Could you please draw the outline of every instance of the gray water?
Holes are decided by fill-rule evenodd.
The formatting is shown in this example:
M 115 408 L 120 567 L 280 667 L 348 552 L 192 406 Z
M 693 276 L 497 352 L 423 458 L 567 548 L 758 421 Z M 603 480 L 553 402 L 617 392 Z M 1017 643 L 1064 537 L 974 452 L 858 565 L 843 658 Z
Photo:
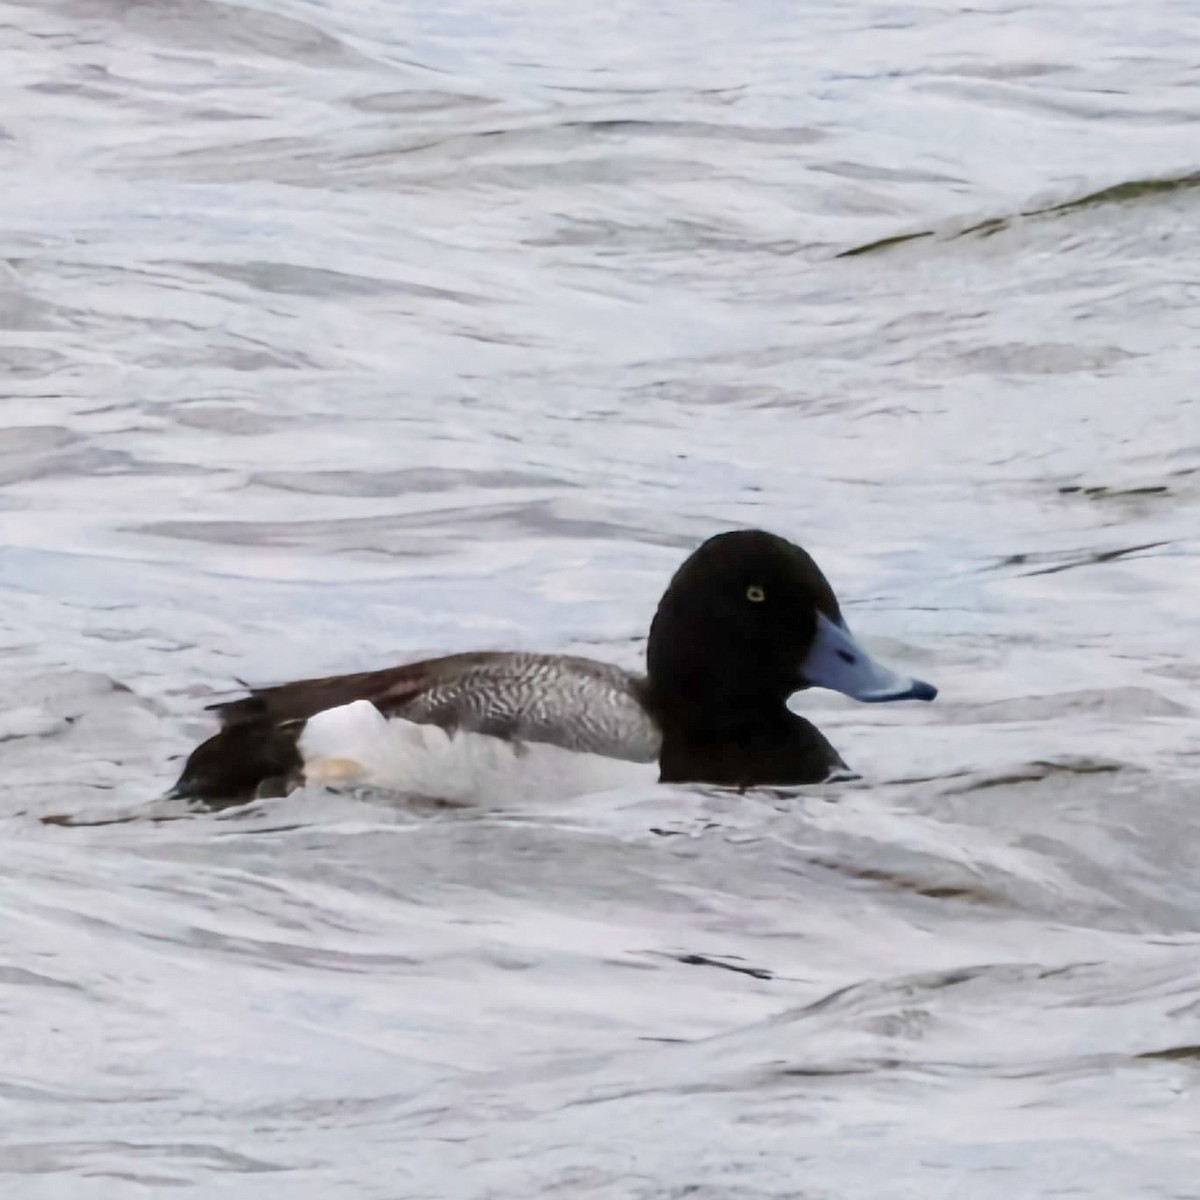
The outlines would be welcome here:
M 6 1198 L 277 1197 L 895 1200 L 1200 1197 L 1200 894 L 1196 842 L 1200 472 L 1200 18 L 1193 3 L 897 4 L 700 0 L 688 4 L 437 3 L 415 0 L 31 0 L 0 3 L 0 486 L 0 1190 Z M 825 568 L 867 644 L 943 688 L 936 705 L 875 709 L 812 693 L 799 700 L 864 779 L 787 796 L 652 787 L 445 812 L 381 797 L 305 793 L 215 815 L 183 815 L 159 799 L 207 721 L 202 704 L 235 686 L 473 647 L 570 649 L 637 666 L 650 613 L 670 571 L 703 536 L 736 525 L 766 526 L 803 542 Z

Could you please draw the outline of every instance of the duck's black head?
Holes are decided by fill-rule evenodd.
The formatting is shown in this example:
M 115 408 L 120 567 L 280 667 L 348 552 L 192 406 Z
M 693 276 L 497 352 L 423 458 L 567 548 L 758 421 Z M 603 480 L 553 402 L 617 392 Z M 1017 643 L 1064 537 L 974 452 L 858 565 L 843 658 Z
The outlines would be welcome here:
M 898 675 L 874 662 L 849 634 L 832 589 L 813 559 L 801 547 L 767 532 L 748 530 L 716 535 L 697 549 L 675 574 L 661 601 L 651 627 L 647 652 L 649 701 L 664 731 L 663 778 L 746 784 L 808 782 L 824 778 L 841 760 L 816 730 L 786 708 L 787 697 L 804 688 L 823 685 L 868 702 L 907 699 L 932 699 L 937 693 L 930 685 Z

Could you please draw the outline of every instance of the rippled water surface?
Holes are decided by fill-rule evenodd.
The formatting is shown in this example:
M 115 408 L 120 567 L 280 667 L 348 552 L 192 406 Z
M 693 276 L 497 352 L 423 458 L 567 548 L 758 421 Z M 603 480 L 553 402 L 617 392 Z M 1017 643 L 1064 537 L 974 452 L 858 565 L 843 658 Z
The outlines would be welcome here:
M 1200 875 L 1197 871 L 1200 643 L 1200 22 L 1193 3 L 909 4 L 703 0 L 690 4 L 432 3 L 427 0 L 10 0 L 0 4 L 0 362 L 0 775 L 0 1192 L 13 1198 L 276 1197 L 900 1200 L 1200 1196 Z M 633 666 L 665 577 L 700 538 L 738 524 L 769 526 L 812 549 L 870 644 L 943 688 L 935 706 L 858 707 L 823 693 L 799 699 L 865 778 L 788 797 L 655 787 L 450 811 L 368 796 L 304 793 L 214 815 L 184 815 L 159 799 L 224 688 L 471 647 L 572 649 Z

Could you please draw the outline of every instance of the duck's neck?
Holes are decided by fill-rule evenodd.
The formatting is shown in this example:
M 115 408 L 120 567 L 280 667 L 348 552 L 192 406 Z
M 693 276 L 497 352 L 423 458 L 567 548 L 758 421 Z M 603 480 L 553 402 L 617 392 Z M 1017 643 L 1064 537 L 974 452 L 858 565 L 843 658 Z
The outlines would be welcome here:
M 660 781 L 668 783 L 694 782 L 742 788 L 770 785 L 784 786 L 823 782 L 832 771 L 845 765 L 830 743 L 814 725 L 779 704 L 766 711 L 723 718 L 698 720 L 695 711 L 658 710 L 656 714 L 662 731 L 660 758 Z

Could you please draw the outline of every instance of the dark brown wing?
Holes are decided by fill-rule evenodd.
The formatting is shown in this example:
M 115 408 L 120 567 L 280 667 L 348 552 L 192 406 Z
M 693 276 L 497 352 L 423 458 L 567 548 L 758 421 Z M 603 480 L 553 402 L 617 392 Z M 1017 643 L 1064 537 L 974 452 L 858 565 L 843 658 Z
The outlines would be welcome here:
M 383 708 L 384 704 L 400 703 L 426 689 L 438 676 L 438 668 L 455 660 L 481 657 L 462 655 L 443 659 L 431 660 L 375 671 L 302 680 L 264 688 L 251 688 L 249 696 L 208 706 L 218 714 L 222 729 L 267 718 L 274 724 L 292 721 L 303 721 L 321 711 L 365 699 Z

